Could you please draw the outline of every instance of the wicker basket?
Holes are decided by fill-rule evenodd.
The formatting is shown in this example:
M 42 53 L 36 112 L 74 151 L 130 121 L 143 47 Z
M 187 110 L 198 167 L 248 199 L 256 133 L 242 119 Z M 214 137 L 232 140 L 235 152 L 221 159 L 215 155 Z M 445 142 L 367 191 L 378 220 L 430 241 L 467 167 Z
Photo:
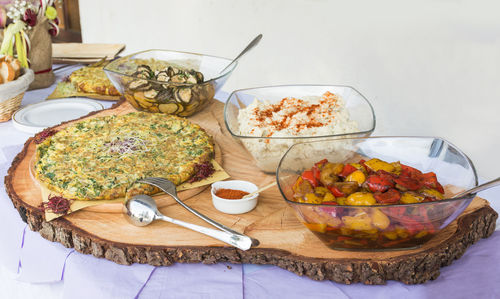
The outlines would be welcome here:
M 23 96 L 24 96 L 24 92 L 12 98 L 7 100 L 0 103 L 0 122 L 4 122 L 10 120 L 12 116 L 13 113 L 18 110 L 21 104 Z
M 18 110 L 20 106 L 25 92 L 32 81 L 33 81 L 34 75 L 33 71 L 30 69 L 22 69 L 22 75 L 15 80 L 4 84 L 0 84 L 0 122 L 4 122 L 10 120 L 13 113 Z

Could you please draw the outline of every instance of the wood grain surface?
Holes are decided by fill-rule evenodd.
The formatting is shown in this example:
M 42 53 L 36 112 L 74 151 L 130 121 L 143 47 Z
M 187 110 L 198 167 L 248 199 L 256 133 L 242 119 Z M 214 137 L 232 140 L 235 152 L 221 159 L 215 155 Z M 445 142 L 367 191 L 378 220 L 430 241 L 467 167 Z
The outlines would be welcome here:
M 463 254 L 468 246 L 480 239 L 490 236 L 494 232 L 497 214 L 484 199 L 476 198 L 459 218 L 421 248 L 410 250 L 378 252 L 346 251 L 331 250 L 322 243 L 298 221 L 290 207 L 284 202 L 276 186 L 261 193 L 257 207 L 249 213 L 237 215 L 224 214 L 216 210 L 211 203 L 210 190 L 206 189 L 197 194 L 185 199 L 186 203 L 213 219 L 259 240 L 260 245 L 247 251 L 232 248 L 219 241 L 169 223 L 156 222 L 146 227 L 136 227 L 128 223 L 122 214 L 83 210 L 50 222 L 44 222 L 42 211 L 38 208 L 40 199 L 24 166 L 33 154 L 31 138 L 26 143 L 22 152 L 17 155 L 5 180 L 7 192 L 24 221 L 28 223 L 31 229 L 40 233 L 46 239 L 59 242 L 80 252 L 108 259 L 120 264 L 145 263 L 153 265 L 169 265 L 176 262 L 188 262 L 215 263 L 219 262 L 273 264 L 300 275 L 304 275 L 317 280 L 329 280 L 345 283 L 383 284 L 388 280 L 398 280 L 408 284 L 421 283 L 438 277 L 440 267 L 448 265 Z M 223 106 L 220 102 L 213 101 L 207 108 L 189 119 L 205 128 L 221 148 L 223 168 L 235 179 L 249 180 L 261 187 L 275 181 L 274 176 L 261 173 L 243 146 L 231 137 L 225 128 L 222 114 Z M 172 201 L 162 206 L 161 212 L 169 216 L 200 225 L 208 225 Z M 112 108 L 90 116 L 125 113 L 134 109 L 124 101 L 115 104 Z

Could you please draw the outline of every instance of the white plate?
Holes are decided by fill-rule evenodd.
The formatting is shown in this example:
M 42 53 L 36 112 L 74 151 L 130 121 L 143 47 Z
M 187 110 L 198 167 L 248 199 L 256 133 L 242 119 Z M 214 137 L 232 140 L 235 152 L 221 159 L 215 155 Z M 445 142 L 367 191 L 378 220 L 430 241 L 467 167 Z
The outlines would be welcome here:
M 45 101 L 36 104 L 28 105 L 14 113 L 12 117 L 14 127 L 22 131 L 30 133 L 37 133 L 48 127 L 54 126 L 63 122 L 79 118 L 91 112 L 100 110 L 104 108 L 103 105 L 98 102 L 84 98 L 67 98 L 65 99 L 61 99 Z

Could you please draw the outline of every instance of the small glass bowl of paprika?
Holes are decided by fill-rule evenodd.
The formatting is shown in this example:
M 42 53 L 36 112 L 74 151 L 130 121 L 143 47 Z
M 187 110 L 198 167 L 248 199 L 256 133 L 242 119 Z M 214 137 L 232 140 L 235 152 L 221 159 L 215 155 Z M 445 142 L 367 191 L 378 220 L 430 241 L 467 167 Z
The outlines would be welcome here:
M 212 201 L 215 208 L 223 213 L 232 214 L 240 214 L 248 212 L 255 208 L 259 194 L 257 193 L 248 198 L 243 198 L 244 196 L 249 194 L 258 190 L 257 186 L 251 182 L 239 180 L 233 180 L 229 181 L 220 181 L 212 184 L 211 195 L 212 193 Z

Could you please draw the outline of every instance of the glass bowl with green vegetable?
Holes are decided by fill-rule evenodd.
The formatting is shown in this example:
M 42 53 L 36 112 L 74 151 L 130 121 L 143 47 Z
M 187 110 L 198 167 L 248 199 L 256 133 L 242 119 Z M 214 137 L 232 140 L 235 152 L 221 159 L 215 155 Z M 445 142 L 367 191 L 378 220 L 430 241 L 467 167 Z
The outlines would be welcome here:
M 213 99 L 215 94 L 224 84 L 238 64 L 236 62 L 227 69 L 221 72 L 231 61 L 230 59 L 207 55 L 167 50 L 146 50 L 117 59 L 107 64 L 104 70 L 110 80 L 127 101 L 138 110 L 179 115 L 180 116 L 189 116 L 203 109 Z

